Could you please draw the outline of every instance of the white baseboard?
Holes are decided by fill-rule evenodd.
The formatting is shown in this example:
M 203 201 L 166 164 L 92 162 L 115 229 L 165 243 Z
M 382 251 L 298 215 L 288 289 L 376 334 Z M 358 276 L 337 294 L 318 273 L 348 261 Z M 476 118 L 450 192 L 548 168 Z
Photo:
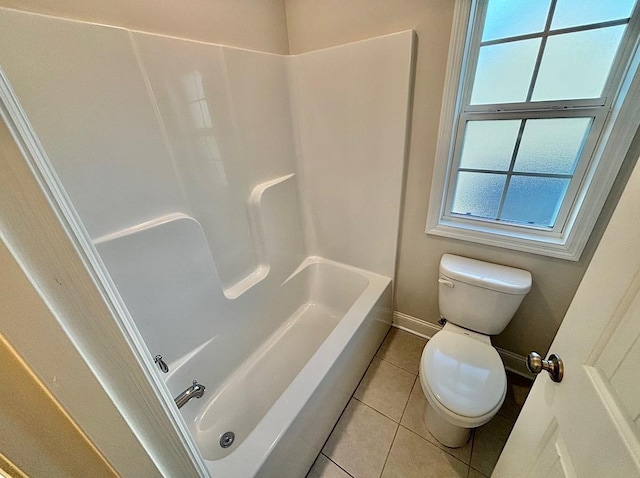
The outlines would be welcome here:
M 393 313 L 393 319 L 392 324 L 398 328 L 422 337 L 428 339 L 432 338 L 434 334 L 442 329 L 441 325 L 431 323 L 397 311 Z
M 393 315 L 393 321 L 392 325 L 396 327 L 424 338 L 429 339 L 443 327 L 438 324 L 434 324 L 400 312 L 395 311 Z M 495 347 L 499 353 L 502 359 L 506 369 L 531 380 L 535 378 L 526 368 L 526 361 L 525 357 L 499 347 Z

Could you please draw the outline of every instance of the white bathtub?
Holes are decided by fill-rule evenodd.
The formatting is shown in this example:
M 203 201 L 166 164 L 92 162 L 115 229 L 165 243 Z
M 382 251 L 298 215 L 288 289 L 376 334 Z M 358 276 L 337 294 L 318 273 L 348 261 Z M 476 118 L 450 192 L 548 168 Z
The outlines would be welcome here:
M 209 387 L 201 400 L 192 400 L 182 409 L 184 417 L 213 476 L 248 477 L 304 477 L 362 376 L 391 323 L 391 282 L 389 278 L 316 257 L 308 257 L 281 288 L 282 294 L 300 294 L 300 305 L 262 345 L 216 389 Z M 207 370 L 217 366 L 206 361 L 211 343 L 196 352 L 180 368 L 186 368 L 206 385 Z M 235 442 L 228 448 L 222 448 L 219 443 L 221 435 L 229 430 L 235 434 Z M 169 379 L 184 382 L 183 374 L 177 369 Z M 264 314 L 271 314 L 278 310 L 277 306 Z

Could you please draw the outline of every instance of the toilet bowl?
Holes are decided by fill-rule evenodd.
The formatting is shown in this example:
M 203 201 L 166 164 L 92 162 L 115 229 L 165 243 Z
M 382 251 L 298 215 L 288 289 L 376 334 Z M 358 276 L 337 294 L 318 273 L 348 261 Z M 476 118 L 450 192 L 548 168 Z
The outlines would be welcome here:
M 528 271 L 457 256 L 445 254 L 440 261 L 439 292 L 439 304 L 441 316 L 446 320 L 446 325 L 427 342 L 420 361 L 420 381 L 427 403 L 424 413 L 425 425 L 432 435 L 443 445 L 454 448 L 463 446 L 468 440 L 472 429 L 481 426 L 493 418 L 504 402 L 507 386 L 505 369 L 497 350 L 492 346 L 490 336 L 501 333 L 510 321 L 531 286 L 531 276 Z
M 449 323 L 441 331 L 435 334 L 425 347 L 420 363 L 420 382 L 427 401 L 424 418 L 426 427 L 436 439 L 445 446 L 455 448 L 463 446 L 468 440 L 471 430 L 486 423 L 493 418 L 503 403 L 506 395 L 507 385 L 504 367 L 498 352 L 491 345 L 487 337 Z

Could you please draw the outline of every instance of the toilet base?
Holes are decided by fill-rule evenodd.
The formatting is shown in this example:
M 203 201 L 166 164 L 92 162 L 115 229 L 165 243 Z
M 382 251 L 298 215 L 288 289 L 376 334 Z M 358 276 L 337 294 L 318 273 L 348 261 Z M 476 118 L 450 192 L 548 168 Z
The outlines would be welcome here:
M 427 401 L 425 405 L 424 414 L 423 418 L 428 431 L 442 444 L 451 448 L 458 448 L 464 446 L 469 440 L 471 433 L 471 429 L 458 426 L 452 424 L 442 417 Z

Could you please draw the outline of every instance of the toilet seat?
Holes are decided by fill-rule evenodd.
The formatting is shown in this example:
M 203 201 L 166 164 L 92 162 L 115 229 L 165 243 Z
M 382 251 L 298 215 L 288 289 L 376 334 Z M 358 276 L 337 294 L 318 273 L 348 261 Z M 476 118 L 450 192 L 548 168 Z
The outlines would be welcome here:
M 456 327 L 457 331 L 443 330 L 435 334 L 425 347 L 420 364 L 420 377 L 423 390 L 427 398 L 437 411 L 453 424 L 467 428 L 477 427 L 489 421 L 501 406 L 506 395 L 506 376 L 501 358 L 496 350 L 490 344 L 472 337 L 473 332 L 466 334 L 462 328 Z

